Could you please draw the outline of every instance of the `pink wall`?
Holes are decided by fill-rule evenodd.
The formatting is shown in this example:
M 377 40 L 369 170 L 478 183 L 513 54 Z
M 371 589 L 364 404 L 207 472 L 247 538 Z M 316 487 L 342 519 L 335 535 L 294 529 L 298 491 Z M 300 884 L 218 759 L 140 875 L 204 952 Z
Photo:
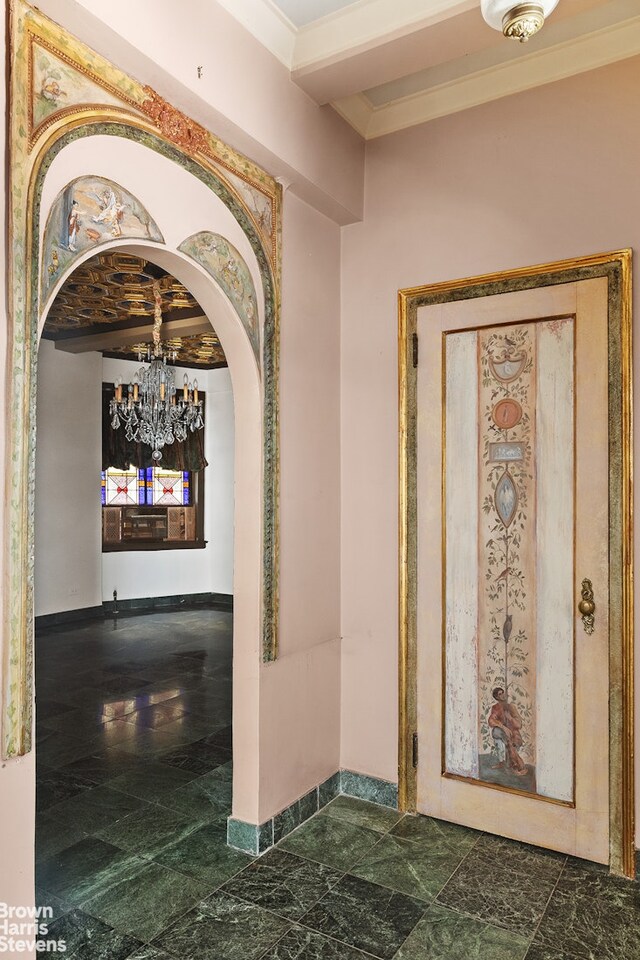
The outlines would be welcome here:
M 630 246 L 640 246 L 640 187 L 637 170 L 640 147 L 640 125 L 634 122 L 640 78 L 640 59 L 633 59 L 595 72 L 518 95 L 367 144 L 365 220 L 343 230 L 342 415 L 342 766 L 395 780 L 397 776 L 397 318 L 396 295 L 398 288 Z M 640 305 L 635 301 L 636 324 L 640 319 Z
M 340 230 L 334 223 L 288 192 L 284 198 L 283 247 L 284 251 L 280 365 L 281 429 L 281 578 L 280 651 L 278 661 L 262 668 L 260 734 L 261 780 L 260 821 L 275 813 L 336 771 L 339 765 L 340 678 Z

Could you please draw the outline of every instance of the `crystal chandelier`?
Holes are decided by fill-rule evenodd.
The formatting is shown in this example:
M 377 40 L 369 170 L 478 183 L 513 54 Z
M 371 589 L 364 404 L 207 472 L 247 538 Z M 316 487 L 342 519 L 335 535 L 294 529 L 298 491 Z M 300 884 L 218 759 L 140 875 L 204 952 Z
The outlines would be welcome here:
M 185 373 L 181 396 L 176 391 L 174 372 L 167 362 L 176 359 L 176 352 L 166 351 L 159 338 L 162 321 L 160 283 L 154 280 L 153 289 L 155 305 L 154 312 L 153 343 L 148 346 L 146 354 L 139 352 L 138 357 L 139 361 L 147 360 L 148 366 L 141 366 L 127 387 L 124 396 L 122 377 L 115 381 L 115 392 L 110 404 L 111 426 L 117 430 L 123 423 L 127 440 L 148 444 L 152 449 L 152 459 L 157 462 L 161 460 L 163 446 L 187 439 L 188 431 L 203 429 L 202 402 L 198 397 L 198 386 L 197 379 L 190 383 Z

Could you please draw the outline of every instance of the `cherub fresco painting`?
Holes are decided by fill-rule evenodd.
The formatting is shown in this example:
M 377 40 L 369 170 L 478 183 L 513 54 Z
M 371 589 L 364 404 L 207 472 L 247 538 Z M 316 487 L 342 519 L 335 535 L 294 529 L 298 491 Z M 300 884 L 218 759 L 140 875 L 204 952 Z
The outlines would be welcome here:
M 152 218 L 136 197 L 112 181 L 102 177 L 86 176 L 78 179 L 67 185 L 57 198 L 51 210 L 45 230 L 44 250 L 49 252 L 48 259 L 43 265 L 42 276 L 42 294 L 44 299 L 52 284 L 79 254 L 92 247 L 123 237 L 135 237 L 162 242 L 162 235 Z

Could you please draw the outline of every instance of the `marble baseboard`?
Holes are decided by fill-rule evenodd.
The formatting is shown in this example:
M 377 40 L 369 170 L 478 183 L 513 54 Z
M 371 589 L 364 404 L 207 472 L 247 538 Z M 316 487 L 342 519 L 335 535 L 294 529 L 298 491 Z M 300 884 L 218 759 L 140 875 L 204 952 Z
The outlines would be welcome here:
M 54 628 L 60 625 L 98 619 L 103 619 L 104 615 L 103 606 L 93 606 L 43 615 L 34 617 L 35 629 L 38 631 Z
M 210 592 L 149 598 L 139 598 L 127 600 L 118 600 L 117 605 L 112 601 L 105 601 L 100 605 L 59 612 L 35 617 L 35 627 L 38 632 L 67 624 L 90 620 L 101 620 L 115 616 L 128 616 L 156 611 L 192 608 L 204 608 L 225 611 L 233 611 L 233 595 Z
M 208 592 L 164 596 L 148 598 L 118 599 L 117 604 L 112 601 L 103 601 L 104 617 L 113 617 L 117 609 L 117 615 L 127 615 L 157 611 L 190 608 L 205 608 L 226 611 L 233 611 L 233 595 Z
M 397 809 L 398 801 L 398 791 L 397 784 L 351 771 L 343 770 L 337 772 L 264 823 L 259 825 L 250 824 L 230 817 L 227 823 L 227 841 L 229 846 L 253 855 L 260 855 L 293 831 L 335 798 L 342 794 L 355 797 Z

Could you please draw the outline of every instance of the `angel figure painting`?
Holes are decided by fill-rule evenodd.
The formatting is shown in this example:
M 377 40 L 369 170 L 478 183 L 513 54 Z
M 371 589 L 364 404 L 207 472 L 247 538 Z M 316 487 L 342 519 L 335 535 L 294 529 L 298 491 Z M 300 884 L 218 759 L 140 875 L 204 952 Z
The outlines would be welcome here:
M 53 206 L 45 229 L 42 277 L 42 294 L 44 299 L 53 283 L 78 255 L 90 248 L 121 237 L 143 238 L 154 241 L 162 242 L 163 238 L 157 226 L 143 205 L 130 193 L 112 181 L 99 177 L 82 177 L 69 184 L 58 196 Z

